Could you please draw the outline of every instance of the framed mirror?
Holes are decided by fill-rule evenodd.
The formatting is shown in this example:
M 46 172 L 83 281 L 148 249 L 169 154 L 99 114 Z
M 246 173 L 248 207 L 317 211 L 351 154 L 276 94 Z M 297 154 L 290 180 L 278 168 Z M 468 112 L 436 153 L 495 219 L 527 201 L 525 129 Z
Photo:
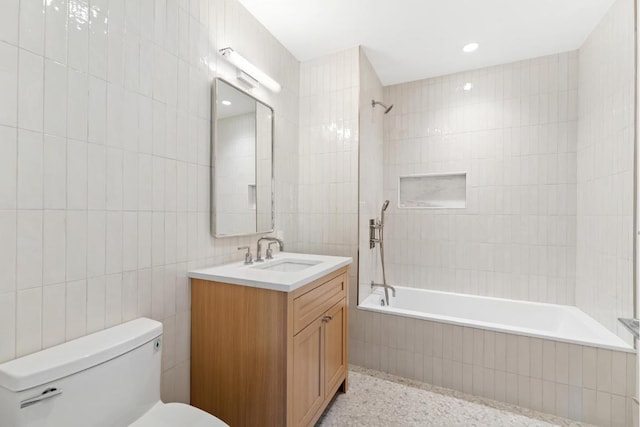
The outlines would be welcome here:
M 214 237 L 236 236 L 270 232 L 274 229 L 273 142 L 273 109 L 267 105 L 222 79 L 217 78 L 214 83 L 212 99 L 212 170 L 211 174 L 212 188 L 212 209 L 211 213 L 212 231 Z

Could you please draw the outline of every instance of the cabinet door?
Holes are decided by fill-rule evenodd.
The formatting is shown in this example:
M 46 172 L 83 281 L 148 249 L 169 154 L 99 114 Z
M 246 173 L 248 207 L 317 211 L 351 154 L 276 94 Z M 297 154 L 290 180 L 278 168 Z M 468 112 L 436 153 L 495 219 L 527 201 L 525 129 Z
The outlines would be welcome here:
M 324 350 L 323 335 L 324 322 L 321 316 L 293 337 L 293 412 L 294 426 L 308 425 L 324 401 L 324 373 L 323 354 Z
M 346 301 L 343 299 L 332 307 L 324 318 L 325 328 L 325 392 L 328 396 L 334 393 L 344 377 L 347 368 L 346 351 L 346 338 L 347 334 L 346 315 Z

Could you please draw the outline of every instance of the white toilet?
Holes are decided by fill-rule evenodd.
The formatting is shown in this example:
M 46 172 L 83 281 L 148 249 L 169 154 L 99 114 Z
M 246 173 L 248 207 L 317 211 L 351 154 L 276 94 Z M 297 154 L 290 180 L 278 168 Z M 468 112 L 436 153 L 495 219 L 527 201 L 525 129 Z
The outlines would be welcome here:
M 162 324 L 154 320 L 140 318 L 0 365 L 0 426 L 5 427 L 41 427 L 101 426 L 110 427 L 124 426 L 141 427 L 211 427 L 228 426 L 224 422 L 211 415 L 192 406 L 176 403 L 163 403 L 160 399 L 160 386 L 162 343 Z

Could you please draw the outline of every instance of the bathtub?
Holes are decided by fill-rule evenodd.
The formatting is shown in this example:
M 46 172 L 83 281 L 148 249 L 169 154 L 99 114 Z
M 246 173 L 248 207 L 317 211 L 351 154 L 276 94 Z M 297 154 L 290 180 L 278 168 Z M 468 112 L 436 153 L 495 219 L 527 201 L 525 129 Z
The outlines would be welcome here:
M 364 310 L 390 314 L 469 327 L 551 340 L 618 351 L 634 352 L 634 348 L 576 307 L 570 306 L 522 301 L 402 287 L 396 286 L 396 298 L 390 296 L 390 306 L 382 306 L 383 294 L 382 290 L 377 290 L 365 299 L 358 308 Z

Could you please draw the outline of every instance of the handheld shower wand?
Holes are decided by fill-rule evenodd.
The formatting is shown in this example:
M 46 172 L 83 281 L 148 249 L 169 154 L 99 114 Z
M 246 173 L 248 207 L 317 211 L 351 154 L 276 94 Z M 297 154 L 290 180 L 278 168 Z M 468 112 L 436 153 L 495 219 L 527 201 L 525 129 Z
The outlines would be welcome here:
M 379 221 L 371 220 L 370 223 L 371 232 L 378 228 L 378 239 L 371 238 L 370 241 L 375 247 L 375 243 L 378 243 L 380 247 L 380 253 L 382 273 L 382 284 L 375 284 L 372 280 L 371 285 L 373 287 L 378 286 L 383 288 L 385 293 L 385 302 L 388 307 L 389 303 L 389 299 L 388 290 L 391 289 L 393 297 L 395 297 L 395 288 L 387 284 L 386 277 L 384 257 L 384 213 L 388 207 L 390 201 L 386 199 L 382 205 Z
M 381 224 L 384 224 L 384 213 L 388 207 L 389 203 L 389 200 L 385 200 L 383 204 L 381 209 L 380 220 Z

